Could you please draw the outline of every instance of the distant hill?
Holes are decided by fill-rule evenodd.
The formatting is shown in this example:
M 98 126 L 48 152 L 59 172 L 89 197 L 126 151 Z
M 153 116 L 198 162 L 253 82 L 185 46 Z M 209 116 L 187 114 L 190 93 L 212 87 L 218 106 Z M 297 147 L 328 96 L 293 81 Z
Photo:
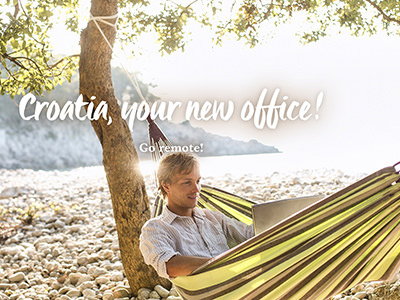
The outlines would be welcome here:
M 24 121 L 19 115 L 17 106 L 9 99 L 1 98 L 0 103 L 0 168 L 11 169 L 23 168 L 34 169 L 63 169 L 83 166 L 98 165 L 102 164 L 102 149 L 89 121 L 68 120 L 51 122 L 46 119 Z M 202 145 L 203 152 L 196 153 L 200 156 L 232 155 L 243 154 L 267 153 L 280 152 L 274 147 L 264 145 L 254 140 L 248 142 L 238 141 L 231 138 L 209 133 L 200 128 L 193 128 L 188 121 L 178 124 L 166 122 L 157 122 L 173 145 Z M 148 143 L 147 123 L 136 120 L 132 134 L 140 157 L 144 159 L 150 158 L 150 153 L 139 152 L 139 145 Z
M 203 144 L 203 152 L 197 154 L 200 156 L 237 155 L 246 154 L 273 153 L 280 152 L 276 147 L 264 145 L 254 139 L 247 142 L 235 140 L 227 136 L 222 136 L 210 133 L 201 128 L 197 128 L 192 126 L 188 120 L 179 124 L 163 122 L 158 122 L 160 126 L 173 145 L 187 145 L 191 144 L 196 145 Z

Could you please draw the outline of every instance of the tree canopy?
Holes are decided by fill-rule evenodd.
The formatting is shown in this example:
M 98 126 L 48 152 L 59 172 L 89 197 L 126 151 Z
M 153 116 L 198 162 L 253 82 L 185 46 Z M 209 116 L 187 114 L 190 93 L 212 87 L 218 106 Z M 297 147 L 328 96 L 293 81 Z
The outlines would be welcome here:
M 155 4 L 150 1 L 137 0 L 133 1 L 119 1 L 118 38 L 120 44 L 140 45 L 140 37 L 147 34 L 154 38 L 161 53 L 170 53 L 179 49 L 183 50 L 190 39 L 192 24 L 198 24 L 214 33 L 213 41 L 219 46 L 228 35 L 243 40 L 250 46 L 254 46 L 262 40 L 260 36 L 278 26 L 295 18 L 303 18 L 305 26 L 299 33 L 301 42 L 314 42 L 327 35 L 345 29 L 354 35 L 373 34 L 383 30 L 391 35 L 400 35 L 400 2 L 396 0 L 281 0 L 259 1 L 253 0 L 227 1 L 217 0 L 197 1 L 162 1 Z M 12 97 L 29 92 L 39 95 L 46 91 L 50 91 L 65 80 L 70 80 L 77 67 L 79 55 L 61 56 L 54 53 L 49 42 L 49 33 L 56 23 L 63 22 L 66 30 L 79 34 L 80 7 L 86 2 L 77 0 L 51 0 L 43 1 L 7 0 L 0 3 L 0 41 L 1 77 L 0 94 L 7 94 Z M 140 51 L 137 46 L 134 51 Z

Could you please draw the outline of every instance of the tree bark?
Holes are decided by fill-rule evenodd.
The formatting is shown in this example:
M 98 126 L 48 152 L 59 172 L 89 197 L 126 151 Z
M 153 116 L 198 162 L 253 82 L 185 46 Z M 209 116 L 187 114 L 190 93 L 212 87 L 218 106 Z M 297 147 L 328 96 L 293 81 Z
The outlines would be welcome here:
M 111 65 L 112 51 L 93 21 L 89 21 L 88 26 L 82 31 L 80 43 L 81 48 L 79 72 L 80 76 L 80 92 L 85 102 L 93 102 L 95 108 L 102 101 L 106 101 L 108 108 L 108 118 L 112 118 L 112 123 L 107 125 L 108 121 L 101 118 L 92 121 L 92 125 L 103 148 L 103 164 L 111 196 L 118 235 L 119 243 L 123 266 L 131 288 L 135 296 L 140 287 L 152 288 L 157 284 L 161 284 L 168 288 L 170 284 L 167 280 L 159 278 L 153 269 L 145 264 L 139 249 L 139 238 L 141 227 L 150 216 L 150 211 L 143 177 L 139 169 L 139 160 L 130 131 L 125 120 L 121 116 L 121 111 L 115 96 L 111 76 Z M 116 14 L 118 10 L 117 0 L 91 0 L 91 12 L 93 16 L 108 16 Z M 108 41 L 113 45 L 116 33 L 112 26 L 98 22 Z M 114 20 L 107 20 L 112 24 Z

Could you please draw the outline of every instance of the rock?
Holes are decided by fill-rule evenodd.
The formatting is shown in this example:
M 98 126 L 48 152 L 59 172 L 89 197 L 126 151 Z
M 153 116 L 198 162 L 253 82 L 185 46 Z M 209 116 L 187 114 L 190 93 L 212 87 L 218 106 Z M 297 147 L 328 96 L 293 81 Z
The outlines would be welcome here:
M 51 287 L 55 290 L 59 290 L 62 286 L 62 284 L 60 283 L 61 282 L 55 281 L 51 284 Z
M 113 243 L 111 246 L 111 250 L 114 251 L 118 251 L 119 249 L 119 244 L 117 243 Z
M 90 264 L 98 261 L 99 259 L 99 257 L 97 253 L 95 253 L 91 254 L 88 258 L 89 261 L 87 262 Z
M 65 286 L 63 287 L 59 290 L 59 294 L 66 294 L 70 289 L 71 288 Z
M 4 290 L 11 289 L 11 284 L 5 283 L 0 283 L 0 290 Z
M 55 271 L 57 271 L 59 268 L 59 264 L 55 262 L 53 262 L 55 263 L 51 262 L 47 264 L 45 268 L 50 272 Z
M 83 274 L 87 274 L 88 270 L 85 266 L 80 266 L 77 270 L 77 272 Z
M 12 275 L 7 278 L 11 281 L 9 282 L 19 282 L 25 279 L 25 274 L 21 272 L 19 272 L 17 273 Z
M 97 231 L 95 234 L 95 237 L 98 238 L 103 238 L 105 236 L 106 232 L 103 230 L 99 230 L 101 231 Z
M 132 296 L 132 292 L 130 288 L 128 287 L 118 287 L 113 291 L 114 298 L 121 298 L 130 297 Z
M 155 291 L 152 291 L 149 296 L 151 299 L 160 299 L 161 298 L 159 294 Z
M 103 294 L 102 299 L 105 300 L 114 300 L 114 296 L 112 292 L 108 290 L 109 291 L 105 291 Z
M 120 272 L 112 272 L 110 276 L 110 280 L 113 281 L 122 281 L 124 277 L 122 273 Z
M 21 295 L 17 294 L 12 294 L 11 296 L 10 294 L 9 300 L 18 300 L 16 299 L 20 298 Z
M 98 254 L 101 260 L 105 260 L 110 259 L 114 256 L 114 252 L 111 250 L 110 250 L 106 249 L 108 250 L 103 250 L 98 253 L 100 254 Z
M 358 293 L 359 292 L 364 290 L 364 286 L 361 284 L 356 285 L 355 287 L 351 288 L 351 292 L 354 294 Z
M 67 273 L 63 273 L 65 274 L 61 274 L 57 279 L 58 282 L 62 284 L 64 283 L 67 278 Z M 68 267 L 67 267 L 68 269 L 70 268 Z
M 88 274 L 94 277 L 95 278 L 99 277 L 99 276 L 107 273 L 107 270 L 103 268 L 101 268 L 94 266 L 90 266 L 88 270 Z
M 163 298 L 164 298 L 168 297 L 169 293 L 169 291 L 160 285 L 156 285 L 154 288 L 155 291 Z
M 119 260 L 117 263 L 116 261 L 113 265 L 113 269 L 116 270 L 121 270 L 121 271 L 123 270 L 123 266 L 121 262 Z
M 82 295 L 81 291 L 80 291 L 76 289 L 72 289 L 70 290 L 65 294 L 69 297 L 78 297 Z
M 93 289 L 97 288 L 97 284 L 96 286 L 95 282 L 91 281 L 86 281 L 88 282 L 85 282 L 79 285 L 79 289 L 82 291 L 86 289 Z
M 362 299 L 367 298 L 367 293 L 365 292 L 359 291 L 361 292 L 358 292 L 352 297 L 358 299 Z
M 100 276 L 96 278 L 95 281 L 96 283 L 100 285 L 105 284 L 107 284 L 110 280 L 110 279 L 104 276 Z
M 374 288 L 369 286 L 365 289 L 365 292 L 369 293 L 373 293 L 374 292 Z
M 182 299 L 178 296 L 179 297 L 175 296 L 169 296 L 165 299 L 168 300 L 180 300 Z
M 8 247 L 4 247 L 4 248 L 0 250 L 0 254 L 4 256 L 6 255 L 10 255 L 13 256 L 19 254 L 24 251 L 24 247 L 20 246 L 10 246 Z
M 4 199 L 16 197 L 30 192 L 26 189 L 27 188 L 15 186 L 13 187 L 4 188 L 0 194 L 0 199 Z
M 55 290 L 50 290 L 48 294 L 50 298 L 54 299 L 58 296 L 58 292 Z
M 75 233 L 80 232 L 83 227 L 82 225 L 74 225 L 70 226 L 70 227 L 67 233 L 69 234 L 71 233 Z
M 46 247 L 47 248 L 43 248 L 42 251 L 42 253 L 47 256 L 47 255 L 51 254 L 51 249 Z
M 78 285 L 82 284 L 83 283 L 89 282 L 93 279 L 92 278 L 91 276 L 86 274 L 82 274 L 82 275 L 79 280 L 77 284 Z
M 73 216 L 69 215 L 67 215 L 65 220 L 65 224 L 67 225 L 71 225 L 71 224 L 73 221 Z
M 86 298 L 90 297 L 94 297 L 96 296 L 96 292 L 94 290 L 87 288 L 82 291 L 82 295 Z
M 21 282 L 23 283 L 19 284 L 19 289 L 26 289 L 30 287 L 29 284 L 25 283 L 27 282 Z
M 57 220 L 53 225 L 53 227 L 59 229 L 65 227 L 65 223 L 60 220 Z
M 172 287 L 169 293 L 169 296 L 172 296 L 179 297 L 179 295 L 175 288 L 173 287 Z
M 82 276 L 82 274 L 78 273 L 71 273 L 69 276 L 69 280 L 71 284 L 76 285 L 81 278 Z
M 88 264 L 89 260 L 89 259 L 88 255 L 82 255 L 77 258 L 77 263 L 82 266 L 84 266 Z
M 140 288 L 138 291 L 138 300 L 143 300 L 148 299 L 151 292 L 151 290 L 146 288 Z
M 58 299 L 63 300 L 71 300 L 71 298 L 70 297 L 66 295 L 63 295 Z

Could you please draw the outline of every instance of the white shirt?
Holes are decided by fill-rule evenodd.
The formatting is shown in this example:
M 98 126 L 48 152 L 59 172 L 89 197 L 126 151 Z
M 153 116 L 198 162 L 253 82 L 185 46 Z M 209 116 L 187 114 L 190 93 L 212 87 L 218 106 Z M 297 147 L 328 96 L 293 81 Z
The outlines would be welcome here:
M 140 236 L 140 248 L 146 264 L 152 265 L 157 272 L 162 277 L 169 278 L 166 268 L 166 264 L 174 255 L 185 255 L 212 258 L 226 251 L 230 248 L 254 236 L 253 226 L 245 224 L 236 220 L 227 217 L 221 213 L 212 211 L 206 209 L 194 208 L 193 217 L 177 215 L 164 206 L 164 211 L 160 216 L 151 219 L 146 222 L 142 228 L 142 232 Z

